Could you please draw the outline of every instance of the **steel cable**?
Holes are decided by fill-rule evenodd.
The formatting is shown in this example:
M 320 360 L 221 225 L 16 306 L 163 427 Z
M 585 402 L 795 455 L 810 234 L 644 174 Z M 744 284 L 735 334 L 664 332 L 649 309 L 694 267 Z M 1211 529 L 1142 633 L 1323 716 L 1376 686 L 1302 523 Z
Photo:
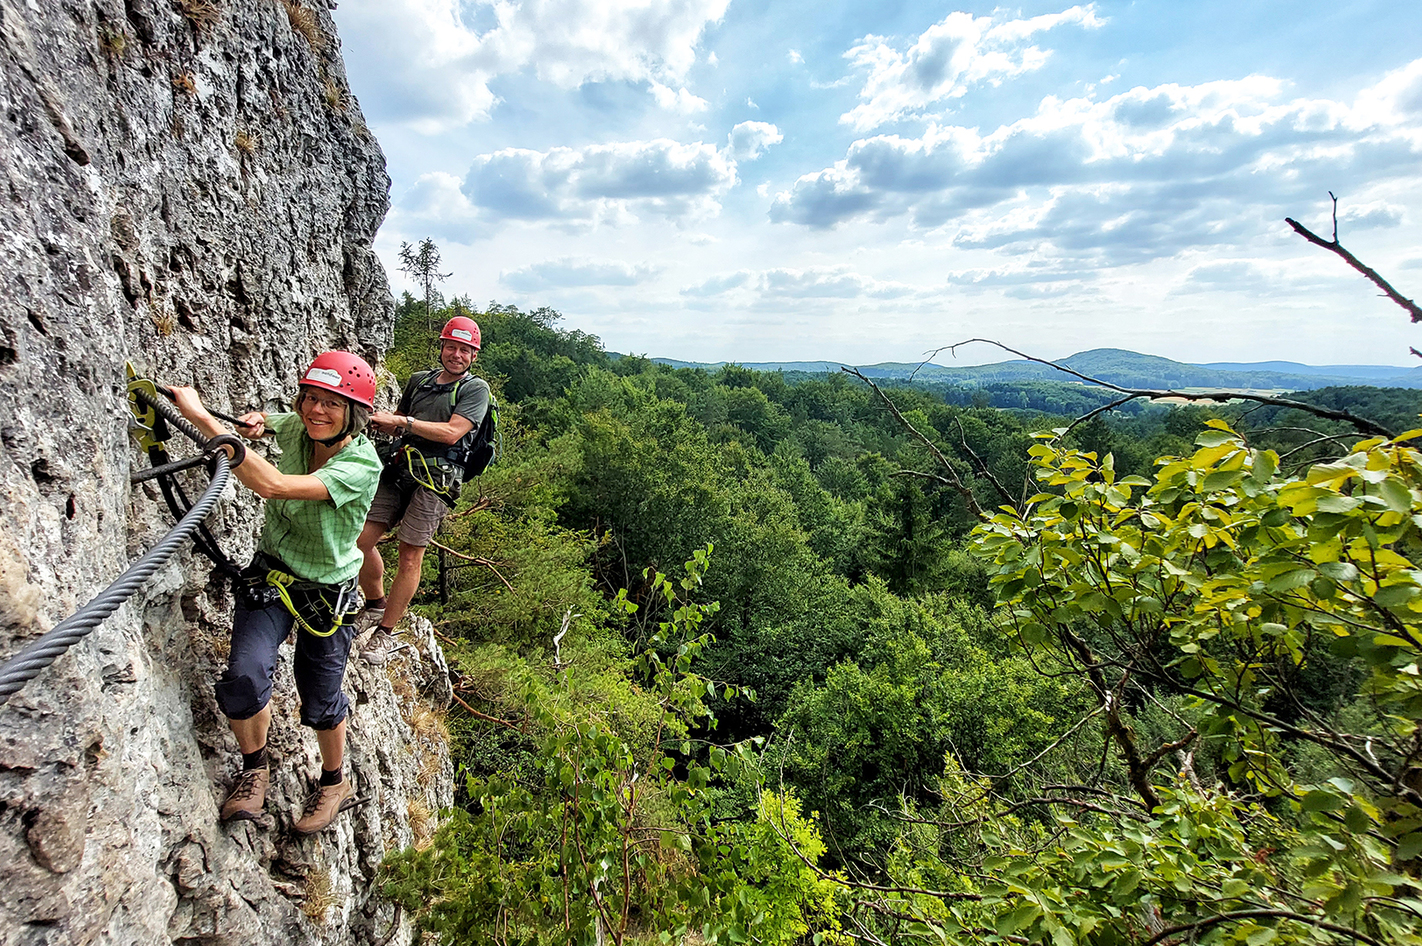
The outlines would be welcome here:
M 74 644 L 90 633 L 140 588 L 201 526 L 229 480 L 231 465 L 225 452 L 219 449 L 213 455 L 214 467 L 211 480 L 199 499 L 167 534 L 117 579 L 80 609 L 24 648 L 0 666 L 0 706 Z M 175 427 L 205 449 L 211 442 L 168 404 L 153 404 L 155 408 Z M 239 464 L 243 456 L 242 444 L 236 442 L 236 459 Z

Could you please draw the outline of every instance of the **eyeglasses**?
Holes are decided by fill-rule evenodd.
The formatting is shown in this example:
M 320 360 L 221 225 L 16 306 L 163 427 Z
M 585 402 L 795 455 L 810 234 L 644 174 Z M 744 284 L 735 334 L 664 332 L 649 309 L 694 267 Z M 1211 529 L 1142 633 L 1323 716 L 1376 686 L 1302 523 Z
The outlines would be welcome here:
M 329 413 L 338 413 L 343 411 L 345 404 L 344 399 L 325 397 L 307 393 L 302 401 L 302 408 L 320 407 Z

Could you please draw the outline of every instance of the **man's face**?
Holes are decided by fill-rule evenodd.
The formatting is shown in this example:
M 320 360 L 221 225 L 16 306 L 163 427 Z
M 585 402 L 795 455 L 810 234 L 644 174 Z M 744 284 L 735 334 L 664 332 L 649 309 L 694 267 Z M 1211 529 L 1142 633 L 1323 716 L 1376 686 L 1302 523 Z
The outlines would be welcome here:
M 470 345 L 455 341 L 445 340 L 441 342 L 440 357 L 441 363 L 445 370 L 452 374 L 459 375 L 467 371 L 474 361 L 478 352 Z

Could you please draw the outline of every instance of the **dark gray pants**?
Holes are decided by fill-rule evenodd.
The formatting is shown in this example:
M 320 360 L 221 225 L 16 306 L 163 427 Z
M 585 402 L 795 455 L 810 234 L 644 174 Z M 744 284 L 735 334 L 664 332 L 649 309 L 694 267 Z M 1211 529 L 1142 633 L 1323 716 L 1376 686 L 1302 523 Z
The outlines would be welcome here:
M 239 602 L 234 615 L 231 650 L 227 669 L 215 686 L 218 705 L 229 719 L 248 720 L 261 711 L 270 701 L 278 648 L 292 632 L 294 618 L 281 602 L 255 610 L 248 610 Z M 343 625 L 327 638 L 297 630 L 293 671 L 301 703 L 301 723 L 318 730 L 332 730 L 344 720 L 349 708 L 349 701 L 341 688 L 353 637 L 353 626 Z

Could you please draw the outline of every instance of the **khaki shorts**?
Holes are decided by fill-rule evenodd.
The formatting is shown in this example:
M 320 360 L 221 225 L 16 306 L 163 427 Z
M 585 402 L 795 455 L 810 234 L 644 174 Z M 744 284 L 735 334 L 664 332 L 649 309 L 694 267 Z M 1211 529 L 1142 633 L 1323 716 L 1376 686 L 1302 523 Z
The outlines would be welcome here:
M 435 493 L 424 487 L 416 487 L 404 514 L 398 521 L 399 527 L 397 538 L 401 543 L 422 548 L 428 546 L 449 508 Z M 400 493 L 382 482 L 377 491 L 365 521 L 380 523 L 388 527 L 395 524 L 394 520 L 399 511 Z

